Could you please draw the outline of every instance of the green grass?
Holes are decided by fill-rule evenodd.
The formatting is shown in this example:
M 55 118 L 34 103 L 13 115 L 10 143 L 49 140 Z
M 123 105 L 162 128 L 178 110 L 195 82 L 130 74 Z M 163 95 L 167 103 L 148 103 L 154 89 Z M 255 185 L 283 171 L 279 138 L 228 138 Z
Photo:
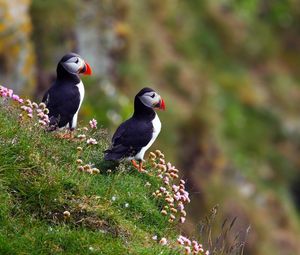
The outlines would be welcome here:
M 32 121 L 26 120 L 21 123 L 18 122 L 18 110 L 12 106 L 1 104 L 0 113 L 0 247 L 0 254 L 128 254 L 178 254 L 169 248 L 163 247 L 151 239 L 153 235 L 163 236 L 174 238 L 178 234 L 175 226 L 168 223 L 167 218 L 161 215 L 159 204 L 151 195 L 160 183 L 157 179 L 133 170 L 130 165 L 122 164 L 116 169 L 107 172 L 107 165 L 103 160 L 103 151 L 107 146 L 107 135 L 102 129 L 95 132 L 88 131 L 86 134 L 97 139 L 99 144 L 91 146 L 81 141 L 72 141 L 57 138 L 54 133 L 48 133 L 35 126 Z M 92 163 L 101 170 L 100 174 L 91 174 L 77 171 L 76 158 L 80 158 L 86 163 Z M 70 217 L 66 218 L 62 213 L 66 210 L 70 212 Z M 83 152 L 78 155 L 77 146 L 83 147 Z M 150 187 L 145 186 L 146 181 L 152 183 Z

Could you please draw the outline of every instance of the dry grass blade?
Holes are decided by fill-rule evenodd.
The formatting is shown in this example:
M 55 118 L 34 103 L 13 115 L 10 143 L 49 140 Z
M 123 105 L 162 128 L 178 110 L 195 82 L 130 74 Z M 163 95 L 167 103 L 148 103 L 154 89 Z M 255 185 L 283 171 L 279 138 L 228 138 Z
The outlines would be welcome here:
M 224 220 L 220 228 L 219 233 L 216 232 L 216 225 L 217 221 L 216 221 L 218 210 L 218 206 L 215 206 L 200 224 L 199 230 L 199 234 L 202 240 L 206 240 L 206 247 L 208 247 L 212 254 L 221 255 L 243 255 L 245 246 L 245 241 L 250 229 L 250 225 L 245 231 L 245 235 L 243 230 L 236 232 L 235 227 L 239 217 L 235 217 L 231 220 L 227 218 Z

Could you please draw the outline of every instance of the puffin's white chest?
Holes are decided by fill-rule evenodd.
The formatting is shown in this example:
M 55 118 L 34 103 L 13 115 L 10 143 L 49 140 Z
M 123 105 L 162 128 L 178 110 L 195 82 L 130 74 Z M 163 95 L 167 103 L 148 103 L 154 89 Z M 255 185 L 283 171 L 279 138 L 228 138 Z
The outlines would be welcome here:
M 152 121 L 153 129 L 152 138 L 146 146 L 142 148 L 140 152 L 135 156 L 135 159 L 139 160 L 143 160 L 145 152 L 147 151 L 154 142 L 159 134 L 161 130 L 161 123 L 159 119 L 157 113 Z
M 152 142 L 151 144 L 152 146 L 152 144 L 155 140 L 159 134 L 161 130 L 161 123 L 159 118 L 157 114 L 156 115 L 152 122 L 153 128 L 153 136 L 150 142 Z
M 81 106 L 82 102 L 84 98 L 85 92 L 84 86 L 82 82 L 83 81 L 79 81 L 81 82 L 76 85 L 78 87 L 80 95 L 80 100 L 79 109 Z
M 74 115 L 72 120 L 72 124 L 71 128 L 75 129 L 77 125 L 78 113 L 79 111 L 84 98 L 85 91 L 84 86 L 82 82 L 82 81 L 75 86 L 78 88 L 80 95 L 80 101 L 78 109 Z

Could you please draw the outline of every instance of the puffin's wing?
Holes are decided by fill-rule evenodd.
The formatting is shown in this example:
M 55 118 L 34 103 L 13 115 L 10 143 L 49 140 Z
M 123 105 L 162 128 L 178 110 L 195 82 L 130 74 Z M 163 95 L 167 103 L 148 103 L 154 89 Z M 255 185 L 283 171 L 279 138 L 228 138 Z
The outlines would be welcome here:
M 111 148 L 105 151 L 105 160 L 118 160 L 123 158 L 130 157 L 135 155 L 145 146 L 149 143 L 152 137 L 153 130 L 153 126 L 151 122 L 134 121 L 133 119 L 129 119 L 120 125 L 113 136 L 112 140 L 112 144 Z
M 71 121 L 74 115 L 77 111 L 79 107 L 80 103 L 80 94 L 78 88 L 75 86 L 56 86 L 54 85 L 47 91 L 43 98 L 42 102 L 44 102 L 49 110 L 50 126 L 55 126 L 62 127 L 66 125 L 67 123 Z
M 42 101 L 42 102 L 46 104 L 47 107 L 49 100 L 49 89 L 44 95 Z

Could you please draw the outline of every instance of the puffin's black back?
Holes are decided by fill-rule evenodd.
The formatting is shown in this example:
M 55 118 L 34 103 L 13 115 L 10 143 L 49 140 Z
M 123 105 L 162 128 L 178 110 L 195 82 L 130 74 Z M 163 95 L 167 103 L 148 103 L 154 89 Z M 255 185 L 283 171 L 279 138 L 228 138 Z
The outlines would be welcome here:
M 105 160 L 119 160 L 124 158 L 131 157 L 135 156 L 141 149 L 149 143 L 152 138 L 153 126 L 152 121 L 155 117 L 155 113 L 153 109 L 146 106 L 140 101 L 139 96 L 140 96 L 147 92 L 152 92 L 153 90 L 149 88 L 144 88 L 135 96 L 134 105 L 134 112 L 132 117 L 121 124 L 113 135 L 111 148 L 105 151 Z
M 69 123 L 71 128 L 71 123 L 74 115 L 77 111 L 79 107 L 80 103 L 80 95 L 78 87 L 76 85 L 80 83 L 80 77 L 76 74 L 72 74 L 66 71 L 61 62 L 66 60 L 74 56 L 79 56 L 74 53 L 69 53 L 62 58 L 57 67 L 57 79 L 51 87 L 45 94 L 42 100 L 46 105 L 49 110 L 50 127 L 52 127 L 52 129 L 64 127 Z
M 105 151 L 105 160 L 119 160 L 124 158 L 131 157 L 135 156 L 141 149 L 149 143 L 152 137 L 153 126 L 151 121 L 146 121 L 138 120 L 133 117 L 121 124 L 115 133 L 112 139 L 112 147 Z

